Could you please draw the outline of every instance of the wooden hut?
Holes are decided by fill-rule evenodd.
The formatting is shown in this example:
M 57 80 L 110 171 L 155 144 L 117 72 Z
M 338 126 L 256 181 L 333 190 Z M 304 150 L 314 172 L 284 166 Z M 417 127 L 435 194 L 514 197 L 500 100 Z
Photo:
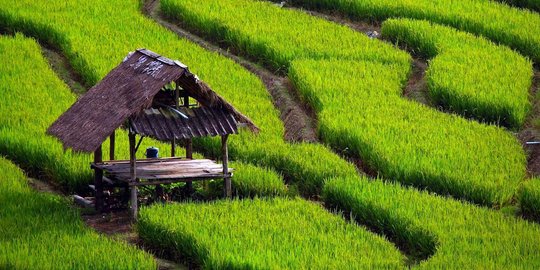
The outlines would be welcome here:
M 91 165 L 95 173 L 94 185 L 96 191 L 95 206 L 98 211 L 104 210 L 103 183 L 122 184 L 130 189 L 130 206 L 134 219 L 137 215 L 137 187 L 143 185 L 154 185 L 210 179 L 224 178 L 224 196 L 231 196 L 231 170 L 228 166 L 227 138 L 229 134 L 237 134 L 239 126 L 247 126 L 252 132 L 259 132 L 254 123 L 213 91 L 183 64 L 164 57 L 143 48 L 131 53 L 99 83 L 93 87 L 75 103 L 48 128 L 47 133 L 60 139 L 64 146 L 76 151 L 94 153 L 94 161 Z M 192 137 L 221 136 L 222 148 L 222 165 L 207 159 L 196 160 L 192 158 Z M 150 137 L 171 143 L 171 158 L 156 158 L 137 160 L 136 153 L 142 137 Z M 122 127 L 128 130 L 130 153 L 130 160 L 115 160 L 115 129 Z M 103 161 L 102 152 L 102 143 L 110 137 L 110 161 Z M 186 148 L 186 158 L 175 158 L 175 148 L 178 143 L 183 143 Z M 138 144 L 136 135 L 140 136 Z M 190 103 L 190 99 L 197 102 Z

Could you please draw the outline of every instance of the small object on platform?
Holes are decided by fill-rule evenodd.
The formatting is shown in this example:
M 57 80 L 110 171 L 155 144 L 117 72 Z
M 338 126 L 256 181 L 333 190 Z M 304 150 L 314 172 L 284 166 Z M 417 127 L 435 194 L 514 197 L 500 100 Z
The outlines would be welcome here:
M 150 147 L 146 149 L 146 154 L 145 154 L 147 158 L 158 158 L 159 150 L 158 148 L 154 147 Z

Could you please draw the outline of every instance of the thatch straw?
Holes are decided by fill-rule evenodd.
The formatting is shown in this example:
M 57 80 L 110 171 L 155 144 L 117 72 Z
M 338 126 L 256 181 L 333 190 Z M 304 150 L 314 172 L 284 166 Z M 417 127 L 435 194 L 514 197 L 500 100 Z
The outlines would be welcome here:
M 251 120 L 239 112 L 230 104 L 210 89 L 208 85 L 201 81 L 184 66 L 147 50 L 141 49 L 131 54 L 117 67 L 110 72 L 103 80 L 93 87 L 76 102 L 49 127 L 47 133 L 57 137 L 61 140 L 66 148 L 71 148 L 76 151 L 91 152 L 95 151 L 112 132 L 126 122 L 129 118 L 138 114 L 151 106 L 154 96 L 168 83 L 175 81 L 202 105 L 211 108 L 224 110 L 234 115 L 237 121 L 245 124 L 253 131 L 257 133 L 258 129 Z

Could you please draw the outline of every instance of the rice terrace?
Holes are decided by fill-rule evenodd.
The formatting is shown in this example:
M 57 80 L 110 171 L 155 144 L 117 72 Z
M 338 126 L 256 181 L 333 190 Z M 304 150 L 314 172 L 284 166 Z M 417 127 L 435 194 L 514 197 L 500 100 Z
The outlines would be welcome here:
M 96 0 L 90 1 L 0 0 L 0 269 L 540 269 L 540 0 Z

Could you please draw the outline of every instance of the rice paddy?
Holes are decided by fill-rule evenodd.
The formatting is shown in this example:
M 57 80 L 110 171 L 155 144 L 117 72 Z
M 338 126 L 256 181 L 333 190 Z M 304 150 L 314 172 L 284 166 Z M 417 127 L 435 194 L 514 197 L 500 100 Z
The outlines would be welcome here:
M 291 1 L 318 10 L 335 10 L 354 19 L 381 21 L 384 40 L 371 39 L 353 29 L 301 12 L 264 1 L 244 0 L 161 0 L 159 9 L 168 19 L 266 67 L 279 76 L 288 76 L 302 103 L 313 109 L 320 143 L 290 143 L 283 140 L 285 129 L 272 99 L 259 78 L 235 62 L 180 37 L 142 14 L 143 2 L 110 0 L 53 2 L 0 0 L 0 29 L 16 35 L 0 37 L 0 95 L 7 106 L 0 106 L 0 153 L 32 173 L 59 184 L 66 191 L 82 191 L 91 179 L 90 156 L 64 150 L 57 140 L 45 135 L 45 129 L 77 99 L 49 66 L 34 38 L 62 53 L 87 87 L 94 85 L 134 49 L 144 47 L 182 62 L 262 129 L 258 136 L 245 131 L 230 139 L 231 167 L 236 168 L 233 180 L 235 200 L 219 200 L 222 185 L 219 180 L 204 185 L 205 201 L 156 204 L 142 208 L 135 228 L 143 243 L 161 252 L 166 250 L 175 261 L 203 269 L 394 269 L 398 268 L 457 269 L 529 269 L 540 268 L 540 242 L 538 178 L 527 180 L 527 155 L 511 131 L 519 131 L 532 113 L 531 98 L 533 63 L 540 59 L 539 14 L 486 0 L 448 1 L 343 1 L 339 0 Z M 83 224 L 78 213 L 64 198 L 36 193 L 28 187 L 24 174 L 8 161 L 0 157 L 0 268 L 30 269 L 157 269 L 152 256 L 140 249 L 96 233 Z M 445 111 L 404 98 L 402 93 L 411 73 L 412 56 L 401 48 L 405 46 L 417 56 L 431 59 L 426 77 L 431 99 Z M 219 157 L 219 140 L 203 139 L 194 141 L 198 156 Z M 127 157 L 127 135 L 122 131 L 117 137 L 117 156 Z M 167 145 L 146 139 L 141 147 L 155 146 L 168 150 Z M 534 1 L 511 1 L 534 10 Z M 362 169 L 367 169 L 374 178 L 363 175 Z

